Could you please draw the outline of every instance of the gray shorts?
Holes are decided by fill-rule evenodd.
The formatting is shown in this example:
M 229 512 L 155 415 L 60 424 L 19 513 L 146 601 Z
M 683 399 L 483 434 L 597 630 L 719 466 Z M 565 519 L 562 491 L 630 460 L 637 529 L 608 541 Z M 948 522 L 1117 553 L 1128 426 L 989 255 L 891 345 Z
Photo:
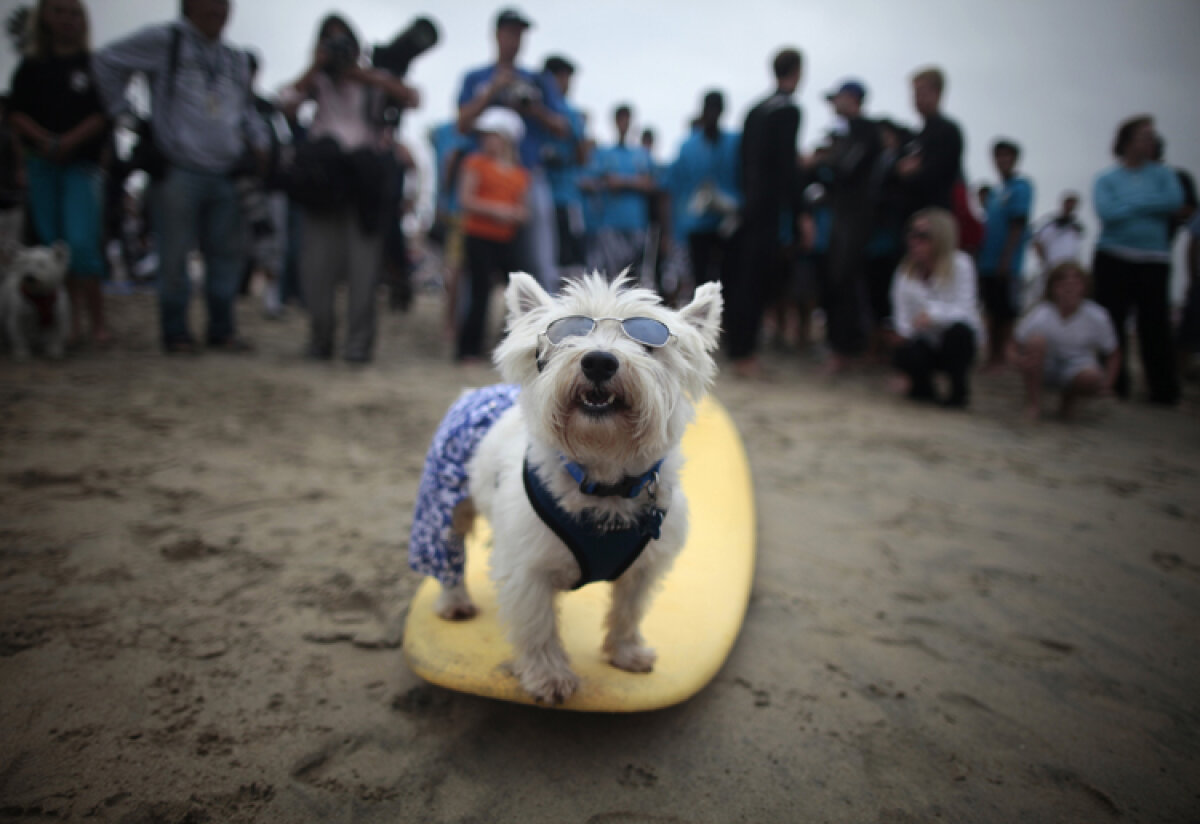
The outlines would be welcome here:
M 1100 364 L 1095 355 L 1057 356 L 1052 352 L 1047 354 L 1044 366 L 1044 383 L 1048 386 L 1055 388 L 1066 388 L 1083 370 L 1090 369 L 1100 371 Z

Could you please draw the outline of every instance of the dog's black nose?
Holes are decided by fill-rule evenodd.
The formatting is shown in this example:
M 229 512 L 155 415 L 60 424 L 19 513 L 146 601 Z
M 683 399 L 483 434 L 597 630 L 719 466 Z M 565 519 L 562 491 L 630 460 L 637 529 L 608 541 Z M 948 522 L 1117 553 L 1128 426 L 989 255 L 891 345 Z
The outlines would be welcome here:
M 593 350 L 584 355 L 581 361 L 581 367 L 584 374 L 590 381 L 599 384 L 612 378 L 619 369 L 619 360 L 607 351 Z

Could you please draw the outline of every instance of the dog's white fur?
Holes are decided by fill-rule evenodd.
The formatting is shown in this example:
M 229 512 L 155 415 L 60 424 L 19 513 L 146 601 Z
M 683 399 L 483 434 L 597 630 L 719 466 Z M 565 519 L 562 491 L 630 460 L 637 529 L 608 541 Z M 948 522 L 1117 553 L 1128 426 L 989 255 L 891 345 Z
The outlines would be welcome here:
M 12 350 L 13 357 L 18 360 L 28 360 L 36 348 L 42 348 L 48 357 L 59 359 L 64 356 L 69 329 L 70 307 L 64 283 L 70 260 L 70 251 L 66 243 L 59 241 L 51 247 L 27 247 L 13 250 L 3 268 L 3 279 L 0 283 L 0 324 Z M 54 294 L 53 322 L 47 327 L 42 327 L 37 309 L 21 290 L 25 283 L 42 294 Z
M 668 511 L 660 535 L 613 585 L 603 649 L 612 665 L 631 672 L 650 672 L 657 658 L 638 631 L 655 586 L 685 543 L 688 506 L 677 481 L 682 460 L 678 444 L 698 402 L 717 374 L 712 354 L 718 343 L 722 300 L 719 284 L 701 285 L 691 304 L 677 312 L 663 305 L 653 292 L 633 287 L 624 276 L 611 283 L 597 273 L 568 284 L 557 299 L 551 298 L 529 274 L 513 273 L 507 291 L 507 335 L 493 356 L 505 380 L 522 385 L 519 403 L 502 416 L 483 439 L 468 468 L 473 501 L 493 527 L 491 575 L 497 583 L 500 612 L 516 654 L 512 669 L 524 689 L 539 702 L 555 704 L 567 699 L 580 685 L 558 637 L 555 602 L 557 592 L 573 587 L 581 574 L 574 556 L 532 509 L 525 492 L 521 473 L 526 456 L 548 490 L 568 513 L 584 513 L 614 529 L 630 525 L 647 505 L 647 491 L 633 499 L 584 495 L 562 465 L 560 454 L 586 468 L 589 479 L 605 484 L 644 474 L 662 458 L 655 500 Z M 652 349 L 628 339 L 614 321 L 602 321 L 588 336 L 571 338 L 551 347 L 541 334 L 552 320 L 569 315 L 609 318 L 652 317 L 665 323 L 674 335 L 665 347 Z M 582 373 L 584 355 L 600 349 L 618 358 L 618 370 L 602 387 L 618 397 L 616 408 L 600 417 L 581 408 L 582 395 L 597 386 Z M 469 617 L 475 610 L 464 585 L 442 591 L 437 608 L 442 617 Z

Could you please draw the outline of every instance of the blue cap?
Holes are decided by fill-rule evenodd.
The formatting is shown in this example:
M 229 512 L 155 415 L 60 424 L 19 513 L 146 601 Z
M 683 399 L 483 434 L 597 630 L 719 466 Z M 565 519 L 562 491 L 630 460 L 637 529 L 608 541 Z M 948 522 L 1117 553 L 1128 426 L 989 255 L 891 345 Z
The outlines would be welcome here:
M 827 94 L 825 99 L 831 101 L 834 97 L 840 94 L 849 94 L 857 98 L 861 102 L 866 98 L 866 89 L 863 83 L 857 80 L 846 80 L 834 91 Z

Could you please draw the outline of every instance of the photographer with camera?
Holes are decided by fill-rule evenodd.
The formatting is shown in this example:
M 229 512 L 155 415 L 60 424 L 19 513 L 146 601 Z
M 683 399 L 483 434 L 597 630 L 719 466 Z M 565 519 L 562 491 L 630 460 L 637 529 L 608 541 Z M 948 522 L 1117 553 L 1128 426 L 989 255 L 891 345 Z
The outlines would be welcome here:
M 518 243 L 525 266 L 552 293 L 558 288 L 556 217 L 551 189 L 544 170 L 542 150 L 548 140 L 569 134 L 566 106 L 557 87 L 546 74 L 530 72 L 515 65 L 524 33 L 533 24 L 518 11 L 507 7 L 497 15 L 495 27 L 497 58 L 495 63 L 469 72 L 465 75 L 458 99 L 458 129 L 463 134 L 471 134 L 480 115 L 489 107 L 500 106 L 515 111 L 523 119 L 524 133 L 519 145 L 519 161 L 530 173 L 527 201 L 529 217 L 523 228 Z
M 367 363 L 373 358 L 376 326 L 376 288 L 382 260 L 383 222 L 387 201 L 397 193 L 391 191 L 391 160 L 378 150 L 387 125 L 381 114 L 390 105 L 413 107 L 419 103 L 419 93 L 393 73 L 363 64 L 359 42 L 348 22 L 339 15 L 327 15 L 319 25 L 312 63 L 300 78 L 280 93 L 281 111 L 291 119 L 303 103 L 310 100 L 316 103 L 306 142 L 297 150 L 288 191 L 304 213 L 301 247 L 301 283 L 311 321 L 308 355 L 321 361 L 333 357 L 335 332 L 335 297 L 338 277 L 345 270 L 348 283 L 347 333 L 343 358 L 350 363 Z

